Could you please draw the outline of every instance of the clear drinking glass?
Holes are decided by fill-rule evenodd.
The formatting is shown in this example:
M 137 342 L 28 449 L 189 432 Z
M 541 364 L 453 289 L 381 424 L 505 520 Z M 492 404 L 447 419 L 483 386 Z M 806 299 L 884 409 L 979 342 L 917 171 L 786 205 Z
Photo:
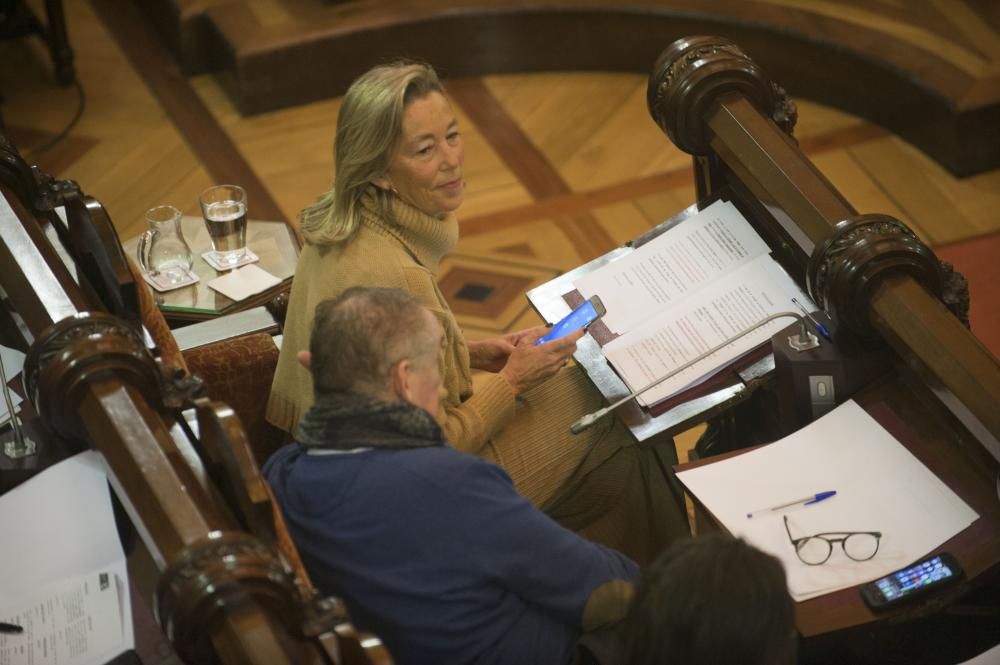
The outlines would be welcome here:
M 137 256 L 141 269 L 152 276 L 161 278 L 172 284 L 178 284 L 190 279 L 189 272 L 193 264 L 193 256 L 190 248 L 183 236 L 181 226 L 181 211 L 171 205 L 164 205 L 152 208 L 146 211 L 145 216 L 149 228 L 141 234 L 137 248 Z
M 218 185 L 205 190 L 200 197 L 201 208 L 212 245 L 212 256 L 220 266 L 233 266 L 243 259 L 246 253 L 247 197 L 244 188 L 234 185 Z

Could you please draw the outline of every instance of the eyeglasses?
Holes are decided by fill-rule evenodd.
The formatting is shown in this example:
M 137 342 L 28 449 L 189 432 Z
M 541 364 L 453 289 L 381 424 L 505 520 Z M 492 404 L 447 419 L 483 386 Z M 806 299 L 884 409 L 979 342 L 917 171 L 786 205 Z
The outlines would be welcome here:
M 881 532 L 826 532 L 800 538 L 793 538 L 790 531 L 788 517 L 783 515 L 786 531 L 799 559 L 807 565 L 820 565 L 824 563 L 830 558 L 834 543 L 840 543 L 845 554 L 854 561 L 865 561 L 874 557 L 878 550 L 881 536 Z

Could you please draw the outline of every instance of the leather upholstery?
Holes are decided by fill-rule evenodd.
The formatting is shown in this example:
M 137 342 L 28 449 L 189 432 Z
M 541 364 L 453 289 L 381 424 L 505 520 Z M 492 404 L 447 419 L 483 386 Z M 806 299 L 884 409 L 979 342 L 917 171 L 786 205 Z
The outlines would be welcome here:
M 248 437 L 256 463 L 261 466 L 270 455 L 284 441 L 284 434 L 263 419 L 278 356 L 278 350 L 269 333 L 258 333 L 236 337 L 182 352 L 155 301 L 151 290 L 142 278 L 140 270 L 130 257 L 129 266 L 136 279 L 141 319 L 160 351 L 162 364 L 179 368 L 189 373 L 198 375 L 204 380 L 209 398 L 229 404 L 240 420 Z
M 239 417 L 245 430 L 257 464 L 262 466 L 268 457 L 280 446 L 284 439 L 284 433 L 271 425 L 264 419 L 264 413 L 278 357 L 278 349 L 269 333 L 254 333 L 187 350 L 183 356 L 191 373 L 201 376 L 205 383 L 210 398 L 227 403 Z

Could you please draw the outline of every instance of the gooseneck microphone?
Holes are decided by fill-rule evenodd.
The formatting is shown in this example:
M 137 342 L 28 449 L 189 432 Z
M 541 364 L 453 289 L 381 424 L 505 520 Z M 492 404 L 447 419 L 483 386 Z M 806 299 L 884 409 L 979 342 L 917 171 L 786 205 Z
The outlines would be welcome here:
M 789 345 L 800 351 L 819 347 L 818 338 L 807 329 L 806 320 L 803 316 L 792 312 L 781 312 L 769 316 L 763 319 L 717 345 L 638 390 L 634 391 L 608 406 L 591 413 L 585 415 L 573 423 L 570 428 L 571 433 L 577 434 L 589 428 L 599 420 L 630 400 L 653 388 L 682 371 L 688 368 L 748 334 L 778 318 L 796 318 L 800 323 L 800 330 L 798 335 L 792 335 L 789 339 Z

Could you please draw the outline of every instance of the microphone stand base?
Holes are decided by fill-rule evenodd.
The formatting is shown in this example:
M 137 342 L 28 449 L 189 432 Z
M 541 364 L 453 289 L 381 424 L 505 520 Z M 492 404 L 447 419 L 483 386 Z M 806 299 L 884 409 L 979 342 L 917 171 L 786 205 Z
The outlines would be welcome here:
M 29 438 L 23 438 L 20 442 L 13 440 L 5 442 L 3 446 L 3 452 L 6 457 L 12 460 L 17 460 L 37 454 L 37 445 Z

